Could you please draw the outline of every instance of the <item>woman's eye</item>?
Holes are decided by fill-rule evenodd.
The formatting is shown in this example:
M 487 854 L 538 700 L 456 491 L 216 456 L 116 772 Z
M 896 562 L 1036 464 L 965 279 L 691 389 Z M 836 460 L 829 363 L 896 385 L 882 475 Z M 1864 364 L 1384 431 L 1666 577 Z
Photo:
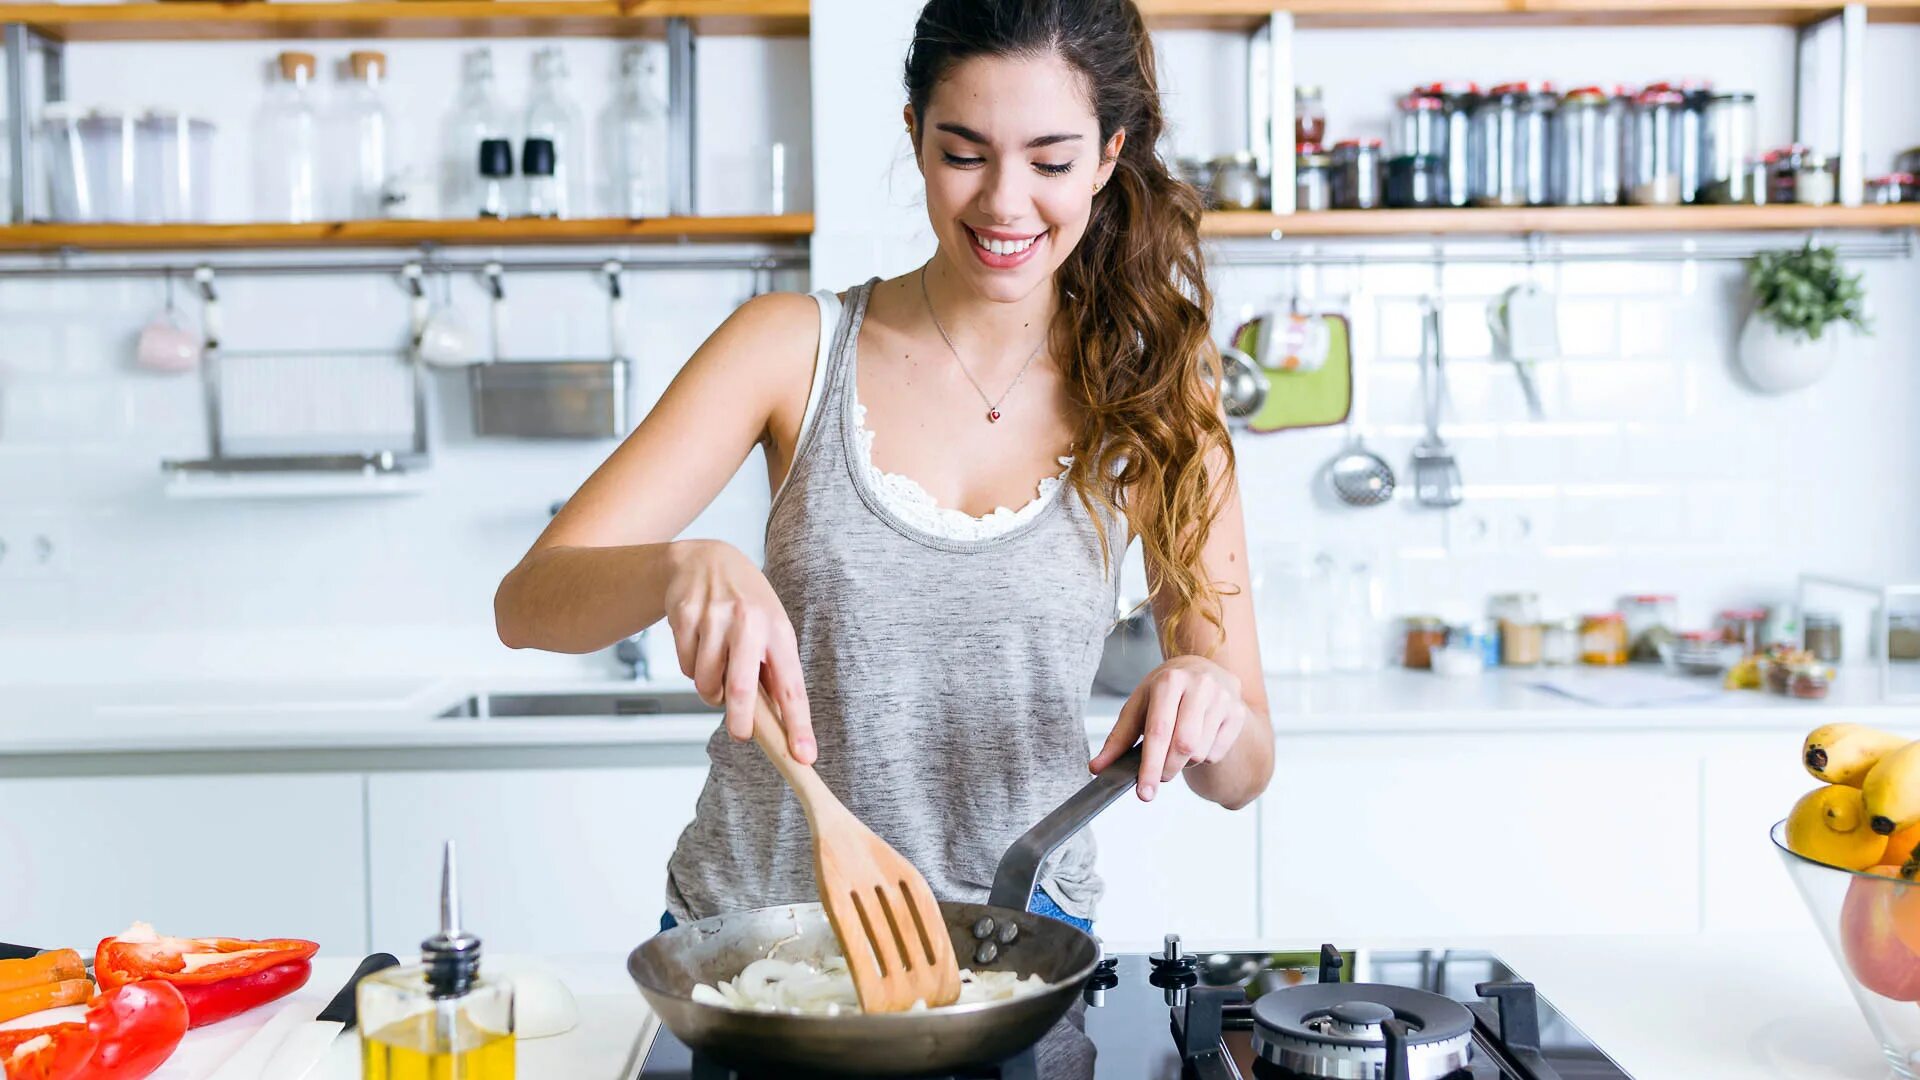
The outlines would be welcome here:
M 976 157 L 964 157 L 947 152 L 943 152 L 943 158 L 946 164 L 956 167 L 969 168 L 982 164 L 983 159 Z
M 1053 164 L 1036 162 L 1035 167 L 1045 175 L 1056 176 L 1068 173 L 1074 167 L 1071 161 L 1065 163 Z

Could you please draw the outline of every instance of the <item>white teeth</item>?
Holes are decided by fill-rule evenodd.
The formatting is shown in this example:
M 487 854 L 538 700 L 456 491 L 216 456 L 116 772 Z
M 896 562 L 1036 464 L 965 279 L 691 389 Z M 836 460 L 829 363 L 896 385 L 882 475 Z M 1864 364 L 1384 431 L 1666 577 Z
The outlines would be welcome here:
M 1020 253 L 1028 249 L 1040 237 L 1036 236 L 1022 240 L 1012 241 L 986 238 L 977 233 L 972 233 L 973 237 L 978 245 L 991 253 L 1002 256 Z

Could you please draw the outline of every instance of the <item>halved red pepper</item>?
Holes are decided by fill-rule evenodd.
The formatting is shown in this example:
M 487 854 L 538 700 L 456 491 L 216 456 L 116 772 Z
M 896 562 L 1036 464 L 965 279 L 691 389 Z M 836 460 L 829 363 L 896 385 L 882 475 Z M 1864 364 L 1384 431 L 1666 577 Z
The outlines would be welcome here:
M 101 940 L 96 952 L 95 978 L 103 989 L 145 979 L 162 980 L 175 986 L 185 998 L 192 1028 L 218 1022 L 290 994 L 305 984 L 311 973 L 311 958 L 318 949 L 316 942 L 299 939 L 248 940 L 215 938 L 175 938 L 158 936 L 146 924 L 137 924 L 126 933 Z
M 75 1080 L 91 1058 L 97 1045 L 97 1039 L 85 1023 L 73 1022 L 31 1029 L 0 1030 L 0 1076 L 8 1080 Z M 35 1042 L 43 1037 L 46 1041 L 32 1049 L 22 1049 L 26 1044 Z
M 141 1080 L 156 1071 L 172 1054 L 186 1033 L 189 1017 L 185 1000 L 176 988 L 164 982 L 150 980 L 121 986 L 96 995 L 90 1002 L 84 1021 L 0 1032 L 0 1075 L 7 1080 Z M 44 1036 L 47 1041 L 30 1050 L 24 1048 Z

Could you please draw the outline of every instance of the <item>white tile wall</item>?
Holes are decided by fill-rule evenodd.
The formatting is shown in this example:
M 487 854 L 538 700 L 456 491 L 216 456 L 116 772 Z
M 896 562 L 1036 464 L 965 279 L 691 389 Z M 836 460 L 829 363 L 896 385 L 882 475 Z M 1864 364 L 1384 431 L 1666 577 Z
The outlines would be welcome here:
M 1920 577 L 1920 304 L 1920 265 L 1864 265 L 1878 322 L 1824 383 L 1775 399 L 1746 390 L 1731 367 L 1740 271 L 1731 265 L 1579 264 L 1533 270 L 1561 299 L 1562 356 L 1538 369 L 1547 419 L 1529 422 L 1511 372 L 1489 360 L 1482 305 L 1528 272 L 1521 264 L 1446 267 L 1442 276 L 1454 394 L 1447 420 L 1470 492 L 1465 507 L 1441 514 L 1398 503 L 1371 511 L 1345 510 L 1311 487 L 1312 475 L 1341 444 L 1338 429 L 1239 438 L 1241 478 L 1255 544 L 1370 553 L 1389 570 L 1391 607 L 1472 613 L 1489 590 L 1534 587 L 1560 612 L 1604 605 L 1622 591 L 1679 591 L 1689 620 L 1733 599 L 1783 599 L 1800 568 Z M 0 570 L 0 680 L 311 671 L 318 660 L 345 674 L 605 672 L 606 660 L 508 653 L 491 638 L 491 590 L 545 522 L 549 503 L 568 494 L 611 447 L 476 441 L 458 376 L 435 376 L 437 459 L 429 492 L 410 499 L 211 504 L 163 499 L 157 461 L 205 452 L 195 380 L 134 371 L 128 359 L 134 334 L 163 304 L 159 282 L 0 281 L 0 541 L 46 533 L 58 541 L 58 572 L 27 577 Z M 918 262 L 926 243 L 911 165 L 902 166 L 893 54 L 903 28 L 835 0 L 820 0 L 813 44 L 703 43 L 702 145 L 720 149 L 817 132 L 823 158 L 816 276 L 835 287 Z M 1762 92 L 1763 140 L 1784 138 L 1789 36 L 1773 28 L 1647 33 L 1585 30 L 1542 38 L 1462 31 L 1303 34 L 1301 78 L 1328 84 L 1334 131 L 1380 129 L 1389 91 L 1416 78 L 1539 76 L 1610 81 L 1695 73 Z M 1418 426 L 1416 301 L 1436 284 L 1431 266 L 1381 264 L 1294 272 L 1240 269 L 1216 276 L 1220 330 L 1279 294 L 1300 290 L 1353 312 L 1368 438 L 1405 477 Z M 264 48 L 212 45 L 76 47 L 69 73 L 77 100 L 165 100 L 242 123 Z M 400 336 L 405 304 L 390 282 L 278 280 L 228 283 L 230 341 L 391 347 Z M 634 399 L 644 410 L 685 357 L 750 291 L 746 275 L 656 275 L 636 279 L 630 339 L 643 345 Z M 1232 42 L 1204 34 L 1166 34 L 1164 70 L 1183 152 L 1231 150 L 1244 127 Z M 511 356 L 604 350 L 605 312 L 590 278 L 508 279 L 514 310 L 504 349 Z M 757 555 L 767 498 L 757 454 L 689 534 L 724 537 Z M 434 118 L 450 96 L 457 46 L 391 43 L 400 95 Z M 1920 46 L 1920 30 L 1875 27 L 1873 102 L 1913 101 L 1914 69 L 1895 60 Z M 1876 108 L 1868 139 L 1875 160 L 1920 138 L 1913 109 Z M 603 86 L 614 46 L 573 42 L 576 85 Z M 851 49 L 876 59 L 816 73 L 808 105 L 807 50 Z M 477 283 L 454 282 L 458 308 L 476 329 L 486 325 Z M 740 172 L 717 159 L 702 164 L 711 206 Z M 528 64 L 525 44 L 498 48 L 511 95 Z M 223 144 L 222 176 L 247 176 L 237 141 Z

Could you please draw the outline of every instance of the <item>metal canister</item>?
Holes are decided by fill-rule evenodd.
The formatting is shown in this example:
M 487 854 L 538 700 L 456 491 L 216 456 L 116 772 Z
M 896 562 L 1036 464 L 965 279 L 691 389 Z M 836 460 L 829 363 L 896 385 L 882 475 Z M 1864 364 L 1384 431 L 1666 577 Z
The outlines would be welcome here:
M 1317 144 L 1303 144 L 1296 158 L 1296 211 L 1323 211 L 1331 208 L 1332 158 L 1321 150 Z
M 1553 118 L 1551 189 L 1554 204 L 1567 206 L 1614 205 L 1620 198 L 1620 139 L 1611 96 L 1595 86 L 1571 90 L 1562 98 Z
M 1383 177 L 1382 142 L 1376 138 L 1346 140 L 1336 144 L 1332 156 L 1332 204 L 1335 209 L 1374 209 L 1383 206 Z
M 1445 205 L 1459 207 L 1472 205 L 1472 141 L 1470 132 L 1472 112 L 1480 97 L 1480 88 L 1472 82 L 1440 82 L 1417 88 L 1415 92 L 1439 98 L 1442 103 L 1442 122 L 1445 129 L 1443 156 L 1443 198 Z

